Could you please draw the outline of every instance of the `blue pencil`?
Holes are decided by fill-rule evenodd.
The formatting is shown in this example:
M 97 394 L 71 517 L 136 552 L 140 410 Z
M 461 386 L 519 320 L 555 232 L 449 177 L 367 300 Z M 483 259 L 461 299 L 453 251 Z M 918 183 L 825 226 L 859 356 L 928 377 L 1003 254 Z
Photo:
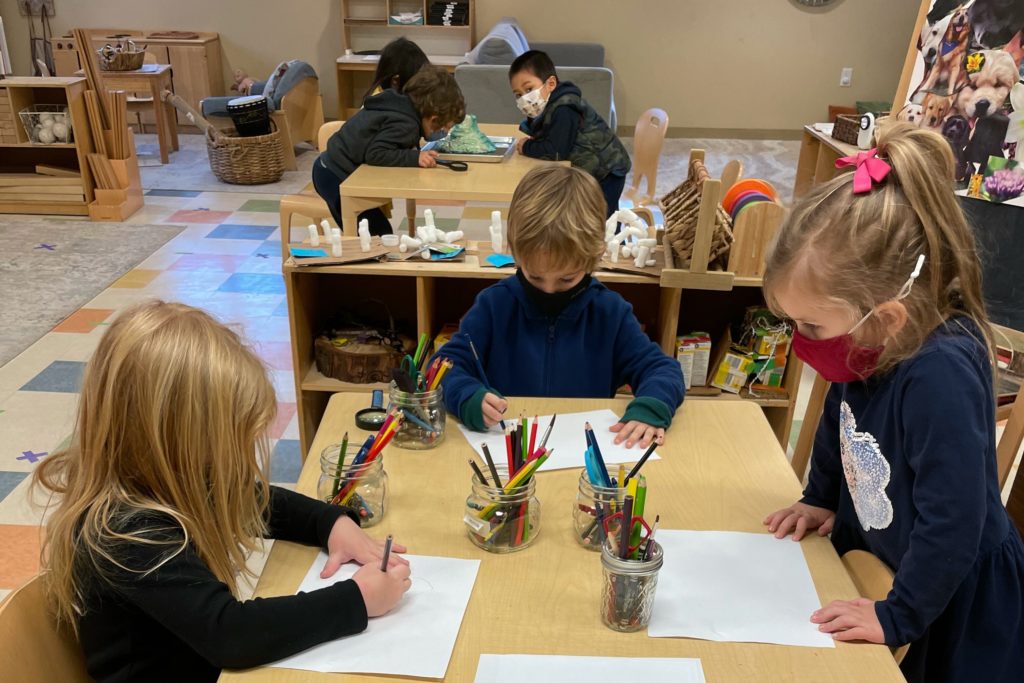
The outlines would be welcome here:
M 473 355 L 478 373 L 485 386 L 489 388 L 490 384 L 488 380 L 475 346 L 471 338 L 468 333 L 464 333 L 469 341 L 469 345 Z M 503 431 L 507 428 L 504 420 L 498 420 Z

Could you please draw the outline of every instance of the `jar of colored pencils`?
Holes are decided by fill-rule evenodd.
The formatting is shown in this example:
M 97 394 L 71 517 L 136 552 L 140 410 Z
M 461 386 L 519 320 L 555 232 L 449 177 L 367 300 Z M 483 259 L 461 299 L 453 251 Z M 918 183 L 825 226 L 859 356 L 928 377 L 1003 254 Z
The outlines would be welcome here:
M 434 448 L 444 440 L 446 420 L 446 412 L 443 402 L 443 387 L 437 386 L 433 391 L 413 392 L 401 391 L 393 381 L 390 387 L 390 399 L 392 408 L 401 412 L 405 419 L 393 438 L 393 444 L 400 448 L 421 450 Z
M 602 558 L 603 577 L 601 601 L 601 617 L 604 624 L 615 631 L 630 632 L 641 630 L 649 624 L 653 606 L 659 571 L 663 563 L 663 552 L 660 545 L 650 539 L 641 546 L 638 560 L 621 558 L 613 550 L 613 544 L 607 541 L 602 547 Z M 650 554 L 646 553 L 646 543 L 654 544 Z
M 589 550 L 600 551 L 605 540 L 604 518 L 622 509 L 622 504 L 627 488 L 607 487 L 591 483 L 585 468 L 580 475 L 576 500 L 572 507 L 574 534 L 576 541 Z M 615 481 L 610 474 L 609 479 Z
M 540 505 L 535 493 L 537 480 L 531 476 L 521 485 L 509 485 L 507 468 L 495 468 L 504 486 L 496 486 L 488 479 L 481 481 L 479 474 L 474 474 L 472 480 L 472 491 L 466 502 L 464 520 L 469 538 L 473 544 L 489 552 L 506 553 L 522 550 L 530 546 L 537 538 L 540 528 Z
M 383 518 L 386 511 L 388 495 L 388 476 L 383 467 L 383 453 L 369 462 L 352 463 L 358 456 L 359 448 L 343 448 L 343 444 L 331 444 L 323 450 L 320 457 L 321 474 L 317 488 L 318 499 L 329 503 L 353 507 L 357 511 L 361 519 L 361 526 L 365 528 L 379 523 Z

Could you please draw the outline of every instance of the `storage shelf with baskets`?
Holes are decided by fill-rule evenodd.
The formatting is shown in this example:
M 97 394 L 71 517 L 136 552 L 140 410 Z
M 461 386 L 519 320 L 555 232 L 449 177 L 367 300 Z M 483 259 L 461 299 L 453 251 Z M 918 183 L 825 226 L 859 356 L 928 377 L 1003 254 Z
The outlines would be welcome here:
M 16 213 L 74 215 L 89 215 L 89 202 L 94 200 L 95 184 L 87 163 L 87 155 L 94 151 L 84 103 L 85 79 L 76 77 L 17 77 L 0 80 L 0 146 L 3 150 L 0 162 L 0 213 Z

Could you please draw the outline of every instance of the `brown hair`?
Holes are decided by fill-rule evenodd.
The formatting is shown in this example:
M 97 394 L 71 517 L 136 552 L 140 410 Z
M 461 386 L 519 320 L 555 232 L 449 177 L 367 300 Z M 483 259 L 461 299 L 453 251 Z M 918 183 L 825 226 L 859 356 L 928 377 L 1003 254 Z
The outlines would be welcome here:
M 453 75 L 443 68 L 428 64 L 420 69 L 405 85 L 402 92 L 410 98 L 415 109 L 422 118 L 437 116 L 440 124 L 444 126 L 460 122 L 464 119 L 466 114 L 464 97 Z
M 579 266 L 588 273 L 595 270 L 606 247 L 604 240 L 607 205 L 598 183 L 590 174 L 570 166 L 550 164 L 539 167 L 526 174 L 517 186 L 510 205 L 508 224 L 508 242 L 513 256 L 529 268 L 529 262 L 539 254 L 543 254 L 549 267 L 556 268 Z
M 147 573 L 192 545 L 213 574 L 234 590 L 237 573 L 246 571 L 246 553 L 258 548 L 264 532 L 269 452 L 266 430 L 276 411 L 275 393 L 261 362 L 234 333 L 202 311 L 179 303 L 145 302 L 124 312 L 106 331 L 84 373 L 75 431 L 69 447 L 48 457 L 35 471 L 34 483 L 61 497 L 48 519 L 43 563 L 47 588 L 59 619 L 75 628 L 85 589 L 94 579 L 109 580 L 112 571 Z M 153 567 L 125 566 L 131 545 L 168 546 L 161 563 Z M 167 519 L 174 532 L 167 535 Z
M 874 185 L 869 193 L 853 194 L 851 172 L 815 188 L 796 204 L 779 231 L 767 258 L 764 289 L 769 305 L 782 316 L 773 292 L 798 270 L 815 292 L 847 308 L 858 319 L 880 304 L 893 299 L 914 270 L 919 255 L 925 255 L 925 264 L 909 295 L 901 301 L 907 310 L 907 324 L 897 336 L 887 342 L 878 367 L 882 371 L 915 354 L 931 332 L 949 318 L 959 315 L 968 316 L 977 326 L 989 351 L 990 361 L 994 358 L 991 331 L 982 295 L 981 269 L 974 237 L 954 193 L 954 159 L 948 142 L 935 132 L 903 122 L 885 122 L 876 130 L 877 154 L 893 167 L 886 179 Z M 871 315 L 855 333 L 858 338 L 884 338 L 883 322 Z

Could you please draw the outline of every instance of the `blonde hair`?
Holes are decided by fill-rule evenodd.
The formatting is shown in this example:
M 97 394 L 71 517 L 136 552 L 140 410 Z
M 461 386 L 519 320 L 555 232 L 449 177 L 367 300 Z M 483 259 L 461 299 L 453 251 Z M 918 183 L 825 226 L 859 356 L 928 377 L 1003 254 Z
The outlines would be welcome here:
M 104 335 L 84 374 L 75 432 L 67 449 L 49 456 L 36 470 L 33 483 L 61 496 L 48 520 L 43 562 L 48 590 L 59 619 L 75 627 L 90 580 L 109 580 L 116 569 L 144 574 L 155 569 L 191 545 L 216 577 L 235 590 L 236 574 L 245 570 L 245 560 L 265 531 L 269 446 L 266 431 L 276 412 L 275 394 L 262 363 L 235 334 L 202 311 L 185 305 L 158 301 L 140 304 L 123 313 Z M 135 544 L 168 547 L 156 567 L 125 567 L 125 551 Z M 173 524 L 153 529 L 154 515 Z
M 846 173 L 816 188 L 798 202 L 779 231 L 767 258 L 764 290 L 770 306 L 783 316 L 774 296 L 778 287 L 798 271 L 812 291 L 846 308 L 858 319 L 880 304 L 894 299 L 914 269 L 920 254 L 927 260 L 909 295 L 901 301 L 907 310 L 907 323 L 897 336 L 887 342 L 878 367 L 881 372 L 914 355 L 932 331 L 953 316 L 964 315 L 973 320 L 981 334 L 991 362 L 994 358 L 991 331 L 982 295 L 980 263 L 973 234 L 954 193 L 954 159 L 948 142 L 937 133 L 902 122 L 881 124 L 876 132 L 878 156 L 888 161 L 892 168 L 887 178 L 863 195 L 852 193 L 853 173 Z M 871 315 L 855 333 L 856 338 L 884 339 L 883 322 Z
M 547 266 L 554 269 L 579 267 L 589 273 L 595 270 L 606 247 L 604 242 L 606 202 L 597 181 L 588 173 L 572 167 L 552 164 L 539 167 L 526 174 L 517 186 L 510 205 L 508 223 L 508 240 L 512 255 L 519 262 L 527 266 L 539 256 L 545 259 Z

